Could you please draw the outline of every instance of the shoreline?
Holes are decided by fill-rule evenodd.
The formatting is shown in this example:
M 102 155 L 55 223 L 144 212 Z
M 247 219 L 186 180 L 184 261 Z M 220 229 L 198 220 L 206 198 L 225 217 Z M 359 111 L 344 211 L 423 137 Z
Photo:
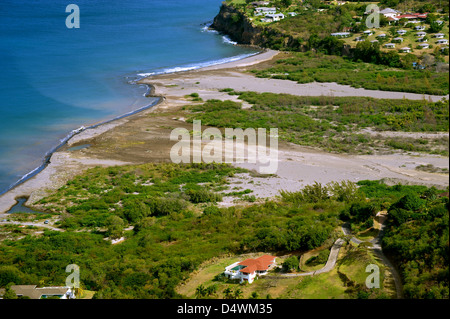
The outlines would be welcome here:
M 114 128 L 115 127 L 122 124 L 120 120 L 125 119 L 150 109 L 156 110 L 159 104 L 163 103 L 165 99 L 164 95 L 155 94 L 156 89 L 154 85 L 150 83 L 142 83 L 141 81 L 147 77 L 142 78 L 134 83 L 138 85 L 145 85 L 149 88 L 144 96 L 158 98 L 155 102 L 134 110 L 107 120 L 92 124 L 86 127 L 83 126 L 70 132 L 61 140 L 59 144 L 54 147 L 47 152 L 42 159 L 42 164 L 27 173 L 0 193 L 0 216 L 6 212 L 17 203 L 17 198 L 26 197 L 28 202 L 30 195 L 14 195 L 14 202 L 5 205 L 2 203 L 4 198 L 15 189 L 21 186 L 36 177 L 46 169 L 51 163 L 52 156 L 65 146 L 70 146 L 83 140 L 87 140 Z M 253 65 L 270 59 L 278 53 L 272 50 L 261 49 L 259 52 L 243 58 L 223 63 L 219 63 L 195 69 L 183 71 L 176 71 L 163 74 L 178 74 L 186 72 L 193 72 L 198 70 L 215 69 L 220 69 L 234 67 L 237 65 Z M 23 203 L 25 207 L 27 202 Z M 262 60 L 259 56 L 263 56 Z M 93 132 L 95 129 L 98 131 Z
M 112 123 L 121 119 L 128 117 L 146 110 L 155 107 L 163 101 L 164 96 L 159 95 L 155 95 L 155 87 L 150 83 L 143 83 L 140 81 L 148 77 L 142 78 L 134 83 L 138 85 L 146 85 L 148 89 L 144 96 L 148 98 L 154 97 L 159 99 L 154 102 L 134 110 L 117 116 L 111 119 L 109 119 L 90 125 L 86 127 L 82 126 L 69 132 L 63 139 L 61 139 L 59 144 L 49 150 L 44 156 L 42 160 L 42 164 L 27 173 L 18 180 L 9 186 L 4 190 L 0 192 L 0 197 L 32 178 L 38 174 L 47 167 L 53 154 L 66 145 L 69 146 L 78 142 L 76 137 L 83 132 L 90 129 L 94 129 L 101 126 Z M 218 69 L 226 67 L 226 68 L 231 67 L 237 63 L 249 59 L 248 65 L 252 65 L 263 61 L 254 59 L 268 51 L 263 49 L 261 51 L 246 57 L 228 62 L 214 64 L 194 69 L 157 74 L 154 75 L 176 74 L 198 70 Z M 78 140 L 86 139 L 85 137 Z
M 157 103 L 100 123 L 94 124 L 75 134 L 51 155 L 45 168 L 15 187 L 0 195 L 0 217 L 16 204 L 16 198 L 27 197 L 30 205 L 47 195 L 47 191 L 55 190 L 63 185 L 68 179 L 90 167 L 101 166 L 109 166 L 158 162 L 167 160 L 170 147 L 170 126 L 190 126 L 181 118 L 172 118 L 179 107 L 194 103 L 184 96 L 197 91 L 203 99 L 238 99 L 219 90 L 233 86 L 235 90 L 253 88 L 259 92 L 277 92 L 287 88 L 297 95 L 309 95 L 302 85 L 292 81 L 256 78 L 247 71 L 246 67 L 270 61 L 281 52 L 272 50 L 265 50 L 257 54 L 237 61 L 208 66 L 204 68 L 150 76 L 137 81 L 136 84 L 146 84 L 149 89 L 145 96 L 159 98 Z M 329 154 L 322 151 L 299 146 L 286 144 L 282 146 L 282 163 L 279 170 L 280 176 L 267 183 L 263 182 L 260 189 L 255 190 L 255 194 L 267 197 L 273 196 L 280 188 L 292 190 L 302 187 L 314 180 L 325 183 L 329 180 L 351 179 L 350 180 L 391 178 L 405 182 L 434 185 L 448 185 L 448 181 L 443 181 L 442 175 L 413 171 L 412 160 L 418 165 L 432 162 L 438 166 L 448 166 L 448 158 L 423 155 L 416 159 L 412 156 L 395 154 L 391 156 L 349 156 L 345 154 Z M 353 90 L 361 90 L 363 96 L 368 92 L 379 94 L 385 99 L 388 92 L 349 88 L 340 85 L 343 96 L 352 96 Z M 80 143 L 89 143 L 94 141 L 93 146 L 79 151 L 71 152 L 64 148 Z M 323 89 L 330 89 L 325 84 L 313 84 L 317 93 L 323 94 Z M 251 170 L 255 168 L 250 165 L 238 165 Z M 163 116 L 159 118 L 150 114 L 159 112 Z M 415 99 L 422 99 L 424 95 L 414 94 Z M 403 97 L 408 93 L 392 92 Z M 133 144 L 144 144 L 139 147 Z

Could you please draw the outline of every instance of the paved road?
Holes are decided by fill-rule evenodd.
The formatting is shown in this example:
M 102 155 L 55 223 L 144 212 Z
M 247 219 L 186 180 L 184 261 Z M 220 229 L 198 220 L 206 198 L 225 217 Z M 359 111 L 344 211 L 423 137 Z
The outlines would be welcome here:
M 380 223 L 380 229 L 378 235 L 373 239 L 367 242 L 373 243 L 370 248 L 374 250 L 375 255 L 381 259 L 384 264 L 388 267 L 393 277 L 396 289 L 397 297 L 399 299 L 403 299 L 403 290 L 401 280 L 401 278 L 393 264 L 389 260 L 383 253 L 381 245 L 381 240 L 384 235 L 384 231 L 385 227 L 384 223 L 385 219 Z M 350 229 L 345 225 L 341 227 L 345 235 L 352 235 Z M 365 242 L 353 236 L 351 239 L 352 242 L 359 245 L 359 244 Z
M 394 281 L 396 289 L 397 298 L 402 300 L 403 296 L 403 291 L 400 277 L 396 269 L 386 256 L 383 254 L 381 246 L 381 238 L 383 237 L 385 225 L 384 226 L 384 219 L 380 224 L 380 230 L 377 236 L 373 239 L 367 242 L 373 243 L 370 248 L 374 250 L 375 255 L 381 259 L 384 264 L 388 267 L 392 274 Z M 342 239 L 338 239 L 334 244 L 331 249 L 329 257 L 325 266 L 318 270 L 309 272 L 292 274 L 281 274 L 280 277 L 292 277 L 311 276 L 331 271 L 335 266 L 339 253 L 340 249 L 345 241 Z M 353 236 L 352 236 L 350 241 L 358 245 L 365 242 Z M 352 235 L 350 229 L 344 225 L 342 226 L 342 230 L 345 235 Z
M 336 263 L 339 252 L 342 246 L 345 241 L 342 239 L 337 239 L 335 243 L 333 245 L 330 251 L 330 254 L 326 264 L 324 267 L 318 270 L 309 272 L 292 274 L 283 274 L 280 276 L 287 277 L 292 277 L 309 276 L 324 273 L 331 271 L 334 267 Z

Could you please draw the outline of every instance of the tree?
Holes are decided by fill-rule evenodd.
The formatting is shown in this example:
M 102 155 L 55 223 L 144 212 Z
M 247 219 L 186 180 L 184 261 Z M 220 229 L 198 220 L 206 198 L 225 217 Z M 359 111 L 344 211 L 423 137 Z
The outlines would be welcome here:
M 195 294 L 196 298 L 199 299 L 205 297 L 207 293 L 207 289 L 202 285 L 204 284 L 200 284 L 196 289 Z
M 224 295 L 224 299 L 233 299 L 233 293 L 231 289 L 231 288 L 228 287 L 223 291 Z
M 11 284 L 7 284 L 9 285 L 5 288 L 5 292 L 3 296 L 3 299 L 18 299 L 18 298 L 16 294 L 12 288 L 11 290 Z
M 435 21 L 432 21 L 430 24 L 430 28 L 429 26 L 428 32 L 432 33 L 436 33 L 442 30 L 443 27 L 443 23 L 441 23 L 441 24 Z
M 234 295 L 234 299 L 238 299 L 242 298 L 243 294 L 242 290 L 239 288 L 235 290 Z
M 295 256 L 291 256 L 287 258 L 286 258 L 284 262 L 282 264 L 283 269 L 288 272 L 294 270 L 298 270 L 299 266 L 299 261 L 297 257 Z
M 124 223 L 122 219 L 115 215 L 113 215 L 107 218 L 105 223 L 107 228 L 107 234 L 110 238 L 114 239 L 121 238 L 123 234 Z

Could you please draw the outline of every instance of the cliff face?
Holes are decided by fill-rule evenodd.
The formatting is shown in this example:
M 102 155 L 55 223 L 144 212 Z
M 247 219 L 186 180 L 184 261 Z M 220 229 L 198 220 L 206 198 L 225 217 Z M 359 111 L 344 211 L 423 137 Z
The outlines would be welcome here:
M 219 14 L 214 19 L 214 21 L 211 27 L 218 31 L 228 35 L 232 40 L 241 44 L 245 44 L 262 46 L 263 42 L 262 34 L 263 28 L 253 26 L 250 20 L 241 12 L 234 7 L 222 4 Z
M 232 40 L 242 44 L 254 45 L 279 50 L 292 50 L 301 51 L 304 49 L 301 43 L 302 41 L 268 26 L 255 26 L 249 18 L 243 13 L 232 6 L 226 4 L 222 4 L 219 14 L 214 18 L 214 22 L 211 26 L 212 28 L 229 36 Z

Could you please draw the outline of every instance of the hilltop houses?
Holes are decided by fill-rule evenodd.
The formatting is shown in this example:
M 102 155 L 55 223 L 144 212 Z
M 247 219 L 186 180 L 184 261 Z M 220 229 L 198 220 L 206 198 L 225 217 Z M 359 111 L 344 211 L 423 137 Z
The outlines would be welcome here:
M 240 280 L 240 283 L 247 282 L 252 283 L 257 276 L 262 276 L 267 274 L 268 270 L 272 269 L 275 265 L 275 259 L 276 257 L 268 255 L 264 255 L 260 257 L 255 259 L 250 258 L 241 262 L 237 262 L 230 265 L 225 268 L 224 274 L 227 278 Z
M 386 48 L 395 48 L 395 44 L 393 43 L 388 43 L 383 46 Z
M 343 38 L 351 36 L 351 33 L 349 32 L 337 32 L 329 34 L 334 37 Z
M 265 16 L 269 14 L 275 14 L 276 12 L 276 8 L 274 7 L 258 7 L 256 8 L 255 9 L 255 16 L 259 16 L 263 15 Z
M 436 44 L 442 45 L 443 44 L 448 44 L 448 40 L 446 39 L 440 39 L 436 41 Z
M 411 48 L 407 47 L 404 47 L 400 49 L 400 52 L 407 53 L 411 52 Z
M 398 15 L 399 16 L 401 12 L 394 9 L 388 8 L 382 9 L 379 13 L 383 15 L 387 18 L 389 18 L 396 19 Z

